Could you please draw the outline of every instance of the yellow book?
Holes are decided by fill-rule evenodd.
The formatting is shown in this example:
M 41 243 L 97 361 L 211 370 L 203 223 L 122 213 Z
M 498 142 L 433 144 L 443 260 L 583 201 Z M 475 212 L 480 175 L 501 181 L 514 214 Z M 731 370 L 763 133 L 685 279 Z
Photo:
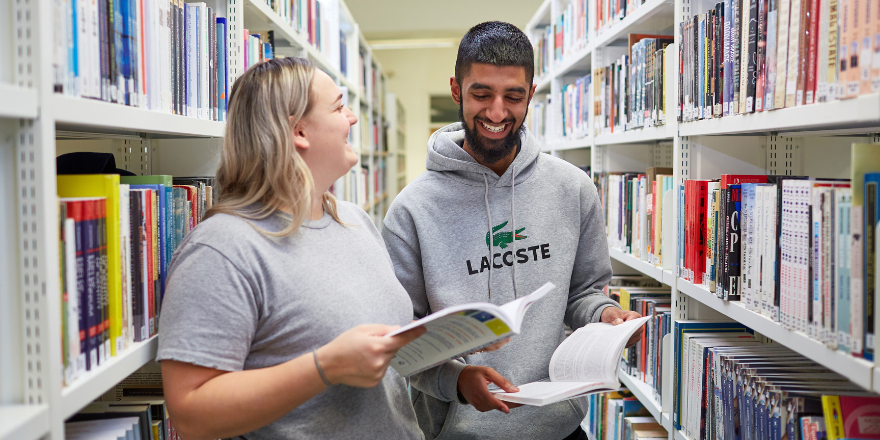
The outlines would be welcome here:
M 152 198 L 153 202 L 152 207 L 153 232 L 152 236 L 153 262 L 153 284 L 155 287 L 154 297 L 156 316 L 150 320 L 150 332 L 151 336 L 156 334 L 158 330 L 159 302 L 161 297 L 160 292 L 161 291 L 159 270 L 159 254 L 160 250 L 158 238 L 159 224 L 159 216 L 158 195 L 156 195 Z
M 840 400 L 838 396 L 832 395 L 823 395 L 821 398 L 827 434 L 827 440 L 837 440 L 845 438 L 844 428 L 842 422 Z
M 152 431 L 153 439 L 159 440 L 158 439 L 162 438 L 160 435 L 160 429 L 161 421 L 152 421 Z
M 59 197 L 106 197 L 107 274 L 107 296 L 110 341 L 105 350 L 109 348 L 109 356 L 116 356 L 119 348 L 124 342 L 122 338 L 122 302 L 120 240 L 119 207 L 119 175 L 111 174 L 104 175 L 57 175 L 57 191 Z

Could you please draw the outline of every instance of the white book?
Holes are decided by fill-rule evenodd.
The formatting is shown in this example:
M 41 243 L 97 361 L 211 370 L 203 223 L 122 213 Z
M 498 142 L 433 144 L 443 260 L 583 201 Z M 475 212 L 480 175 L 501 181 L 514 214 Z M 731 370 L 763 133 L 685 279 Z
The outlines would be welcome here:
M 762 292 L 767 304 L 766 316 L 777 322 L 780 320 L 778 307 L 775 302 L 776 292 L 776 254 L 777 225 L 779 220 L 777 217 L 777 188 L 775 184 L 764 188 L 764 221 L 762 272 Z
M 749 253 L 751 247 L 750 242 L 751 237 L 750 224 L 752 217 L 751 211 L 752 207 L 751 203 L 754 199 L 754 185 L 742 185 L 741 194 L 741 209 L 740 213 L 741 245 L 740 259 L 741 275 L 741 299 L 748 310 L 753 310 L 753 301 L 754 291 L 751 287 L 750 272 L 750 265 L 751 261 Z
M 199 82 L 199 96 L 198 117 L 201 119 L 210 119 L 210 102 L 209 91 L 210 87 L 209 82 L 209 53 L 208 22 L 207 5 L 201 2 L 196 4 L 198 7 L 198 18 L 199 22 L 198 31 L 198 52 L 199 60 L 198 64 Z
M 102 99 L 101 66 L 101 58 L 99 28 L 100 24 L 99 19 L 99 7 L 96 0 L 86 0 L 89 4 L 89 25 L 88 32 L 90 53 L 89 62 L 89 80 L 91 93 L 91 97 L 98 99 Z
M 80 312 L 77 282 L 76 253 L 75 222 L 73 218 L 67 218 L 64 222 L 64 234 L 65 238 L 64 251 L 67 299 L 67 311 L 68 319 L 67 326 L 69 350 L 68 367 L 65 373 L 65 381 L 68 385 L 80 375 L 81 365 L 84 369 L 84 356 L 81 355 L 79 334 L 79 316 Z
M 488 303 L 471 303 L 447 308 L 411 323 L 387 335 L 390 337 L 418 327 L 424 327 L 428 332 L 398 350 L 391 362 L 391 366 L 402 376 L 408 376 L 428 369 L 447 361 L 482 348 L 521 332 L 521 325 L 526 312 L 531 305 L 546 295 L 557 286 L 548 282 L 530 294 L 500 306 Z
M 130 188 L 129 184 L 120 184 L 119 212 L 120 220 L 120 258 L 122 262 L 121 286 L 122 296 L 122 328 L 121 343 L 117 341 L 117 354 L 127 348 L 133 343 L 134 337 L 133 310 L 132 300 L 133 292 L 133 283 L 131 271 L 131 245 L 130 240 L 131 236 L 130 207 Z
M 549 365 L 549 380 L 518 385 L 519 391 L 515 393 L 509 393 L 498 390 L 494 391 L 499 399 L 511 402 L 537 406 L 542 406 L 582 396 L 591 393 L 612 391 L 620 387 L 618 380 L 619 361 L 627 342 L 632 335 L 641 329 L 650 317 L 643 317 L 615 325 L 600 323 L 590 324 L 579 329 L 563 341 L 554 352 Z
M 649 198 L 647 194 L 647 187 L 652 184 L 647 181 L 647 177 L 641 177 L 640 193 L 641 191 L 640 200 L 641 205 L 640 210 L 640 258 L 647 261 L 648 257 L 647 247 L 649 239 L 649 234 L 650 226 L 648 225 L 647 216 Z

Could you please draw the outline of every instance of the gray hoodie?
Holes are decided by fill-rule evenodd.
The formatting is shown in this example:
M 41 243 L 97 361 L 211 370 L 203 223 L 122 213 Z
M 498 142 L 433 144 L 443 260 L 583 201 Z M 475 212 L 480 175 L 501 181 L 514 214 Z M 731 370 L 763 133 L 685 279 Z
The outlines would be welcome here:
M 586 399 L 566 401 L 543 407 L 525 406 L 511 410 L 509 415 L 496 411 L 481 413 L 457 400 L 458 374 L 468 365 L 490 366 L 516 385 L 548 378 L 550 357 L 564 338 L 563 321 L 574 329 L 599 320 L 603 308 L 618 305 L 601 293 L 612 274 L 601 208 L 595 186 L 583 171 L 560 159 L 541 153 L 539 145 L 527 129 L 523 135 L 520 152 L 502 177 L 480 164 L 461 148 L 465 134 L 459 122 L 436 131 L 428 141 L 427 169 L 395 198 L 385 218 L 383 233 L 398 278 L 411 297 L 417 319 L 450 306 L 477 301 L 503 304 L 531 292 L 550 280 L 558 287 L 528 310 L 520 333 L 498 351 L 465 356 L 412 377 L 412 396 L 419 422 L 428 439 L 496 438 L 503 439 L 562 439 L 576 429 L 585 416 Z

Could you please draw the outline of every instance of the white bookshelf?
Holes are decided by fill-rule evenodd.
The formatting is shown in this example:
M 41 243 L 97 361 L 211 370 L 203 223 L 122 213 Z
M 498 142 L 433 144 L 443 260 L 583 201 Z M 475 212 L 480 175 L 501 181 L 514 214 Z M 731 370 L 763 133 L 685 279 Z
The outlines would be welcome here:
M 154 336 L 146 341 L 136 343 L 131 347 L 90 371 L 86 372 L 79 378 L 63 389 L 61 394 L 62 400 L 61 416 L 66 419 L 76 414 L 79 410 L 104 394 L 116 384 L 156 357 L 158 346 L 158 336 Z
M 596 32 L 594 16 L 589 16 L 589 41 L 586 46 L 568 53 L 549 67 L 547 73 L 536 79 L 538 93 L 549 93 L 552 103 L 546 107 L 549 114 L 543 150 L 565 158 L 568 150 L 589 149 L 591 173 L 634 171 L 640 173 L 653 166 L 673 168 L 675 189 L 687 179 L 717 179 L 722 174 L 761 174 L 806 175 L 813 177 L 848 178 L 851 167 L 849 145 L 854 142 L 880 142 L 880 94 L 869 94 L 850 99 L 691 122 L 677 122 L 676 113 L 678 97 L 678 27 L 684 18 L 703 12 L 718 1 L 676 0 L 647 0 L 613 25 Z M 641 33 L 675 35 L 676 43 L 671 45 L 665 81 L 667 101 L 666 125 L 611 133 L 601 133 L 575 140 L 557 138 L 552 125 L 559 122 L 560 109 L 556 102 L 562 86 L 575 78 L 607 65 L 619 55 L 629 33 Z M 865 390 L 880 391 L 880 370 L 872 362 L 832 349 L 800 332 L 790 330 L 760 314 L 746 309 L 742 303 L 722 301 L 701 285 L 694 285 L 677 276 L 674 269 L 665 270 L 610 246 L 609 253 L 613 260 L 671 287 L 674 301 L 673 316 L 675 320 L 700 319 L 726 319 L 739 322 L 755 330 L 763 341 L 778 343 L 846 377 Z M 648 386 L 622 373 L 621 382 L 629 388 L 670 433 L 670 440 L 689 440 L 683 433 L 673 430 L 670 414 L 661 412 Z M 553 23 L 568 0 L 545 0 L 527 25 L 526 32 L 534 40 L 544 26 Z M 675 238 L 664 248 L 664 254 L 671 259 L 677 254 Z M 663 384 L 671 383 L 672 368 L 664 370 Z M 590 0 L 588 12 L 595 12 L 596 0 Z M 678 199 L 673 196 L 673 212 L 678 213 Z
M 0 96 L 4 97 L 0 101 L 0 118 L 36 118 L 38 108 L 37 101 L 37 94 L 35 90 L 21 87 L 15 85 L 0 83 Z
M 48 433 L 49 421 L 49 409 L 47 404 L 40 405 L 8 405 L 0 407 L 0 439 L 7 440 L 36 440 L 41 438 Z
M 632 392 L 656 420 L 659 424 L 663 425 L 663 415 L 661 405 L 653 396 L 653 389 L 646 383 L 631 376 L 622 370 L 620 370 L 618 375 L 621 383 Z
M 94 151 L 111 152 L 117 155 L 117 166 L 145 174 L 202 175 L 213 173 L 225 129 L 224 123 L 53 93 L 54 4 L 51 0 L 0 1 L 10 14 L 0 14 L 0 24 L 9 31 L 0 33 L 0 213 L 0 246 L 5 250 L 0 255 L 0 440 L 64 440 L 64 421 L 156 357 L 158 337 L 133 345 L 65 386 L 62 381 L 61 302 L 59 291 L 59 269 L 55 159 L 59 152 L 69 151 L 70 138 Z M 245 29 L 254 32 L 274 31 L 276 56 L 306 56 L 348 91 L 348 106 L 360 118 L 362 111 L 381 124 L 380 137 L 389 121 L 384 114 L 384 75 L 343 0 L 322 0 L 326 20 L 335 29 L 323 51 L 315 48 L 263 0 L 207 0 L 207 5 L 228 21 L 228 66 L 229 86 L 243 73 L 243 48 L 239 38 Z M 367 152 L 359 162 L 380 168 L 390 155 L 378 145 L 366 145 L 358 126 L 352 128 L 354 150 Z M 385 189 L 362 204 L 379 223 L 395 192 Z M 361 87 L 359 54 L 363 54 L 370 76 L 375 71 L 382 87 Z M 342 73 L 339 31 L 345 32 L 347 74 Z M 392 168 L 386 175 L 397 179 L 399 170 Z

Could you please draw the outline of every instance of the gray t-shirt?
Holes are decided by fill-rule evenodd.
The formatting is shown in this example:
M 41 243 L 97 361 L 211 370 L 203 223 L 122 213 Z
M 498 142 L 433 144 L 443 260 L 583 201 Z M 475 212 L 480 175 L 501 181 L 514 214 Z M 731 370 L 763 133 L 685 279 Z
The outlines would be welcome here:
M 375 323 L 403 326 L 412 320 L 412 305 L 409 296 L 397 280 L 390 260 L 380 235 L 364 211 L 351 203 L 339 202 L 339 216 L 348 226 L 335 222 L 326 212 L 322 219 L 305 223 L 294 236 L 280 239 L 266 237 L 244 220 L 230 215 L 216 215 L 201 223 L 183 240 L 172 261 L 160 317 L 158 360 L 174 360 L 226 371 L 237 371 L 274 366 L 307 353 L 328 343 L 343 332 L 357 325 Z M 368 389 L 336 384 L 274 422 L 239 438 L 256 439 L 358 439 L 369 438 L 422 439 L 404 380 L 390 367 L 381 383 Z M 253 223 L 266 231 L 280 231 L 286 224 L 281 214 Z

